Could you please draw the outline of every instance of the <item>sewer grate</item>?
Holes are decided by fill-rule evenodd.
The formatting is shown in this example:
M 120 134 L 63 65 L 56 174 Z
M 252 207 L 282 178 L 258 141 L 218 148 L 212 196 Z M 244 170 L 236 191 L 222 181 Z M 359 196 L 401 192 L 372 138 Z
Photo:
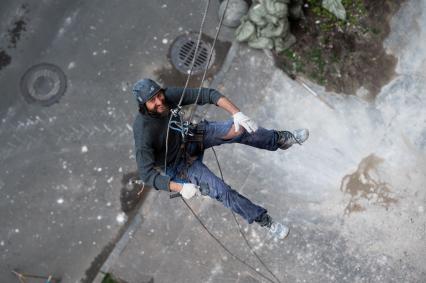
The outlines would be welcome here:
M 58 66 L 48 63 L 42 63 L 30 67 L 21 78 L 20 85 L 22 94 L 27 102 L 39 104 L 45 106 L 49 106 L 59 101 L 60 97 L 64 96 L 67 86 L 67 80 L 65 74 Z
M 170 50 L 170 58 L 173 66 L 181 73 L 188 74 L 191 68 L 191 65 L 195 55 L 194 65 L 192 70 L 192 74 L 197 74 L 202 73 L 205 69 L 207 65 L 211 48 L 211 44 L 201 39 L 197 54 L 195 54 L 198 38 L 198 34 L 194 33 L 188 33 L 190 34 L 185 34 L 178 37 L 176 39 L 173 43 Z M 212 58 L 208 67 L 206 68 L 208 69 L 212 66 L 215 59 L 215 50 L 213 50 Z

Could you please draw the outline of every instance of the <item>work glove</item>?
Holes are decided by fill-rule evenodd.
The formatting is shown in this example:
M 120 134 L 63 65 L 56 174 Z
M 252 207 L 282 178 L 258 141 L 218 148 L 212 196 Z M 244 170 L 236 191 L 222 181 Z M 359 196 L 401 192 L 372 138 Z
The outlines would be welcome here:
M 241 125 L 248 133 L 252 133 L 255 132 L 258 128 L 257 124 L 251 119 L 245 115 L 241 112 L 238 112 L 233 115 L 233 118 L 235 127 L 235 131 L 238 132 Z
M 199 194 L 199 186 L 196 185 L 191 183 L 184 183 L 182 188 L 180 192 L 183 198 L 187 199 L 191 199 L 194 195 Z

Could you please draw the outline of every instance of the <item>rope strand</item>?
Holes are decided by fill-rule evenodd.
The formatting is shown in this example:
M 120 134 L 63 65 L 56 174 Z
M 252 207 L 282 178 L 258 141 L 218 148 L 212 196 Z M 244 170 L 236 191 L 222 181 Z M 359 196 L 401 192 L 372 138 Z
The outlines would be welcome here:
M 191 111 L 191 113 L 189 117 L 189 121 L 191 122 L 194 114 L 195 114 L 198 104 L 197 105 L 198 101 L 205 78 L 212 56 L 215 45 L 222 26 L 223 19 L 229 3 L 229 0 L 227 0 L 226 3 L 225 8 L 221 16 L 218 29 L 217 30 L 213 43 L 211 48 L 210 53 L 208 60 L 208 62 L 205 67 L 199 89 L 198 91 L 196 100 L 194 104 L 195 104 L 194 108 Z
M 241 235 L 244 239 L 246 243 L 250 250 L 255 256 L 265 269 L 280 283 L 280 281 L 275 275 L 266 265 L 261 259 L 255 251 L 248 241 L 248 240 L 243 232 L 239 223 L 236 217 L 234 212 L 231 210 L 233 217 L 237 225 L 238 225 L 239 231 Z M 214 147 L 211 147 L 211 148 L 213 152 L 218 166 L 222 181 L 225 182 L 224 179 L 220 164 L 215 150 Z
M 258 271 L 248 263 L 241 259 L 230 251 L 218 238 L 214 236 L 202 221 L 185 200 L 181 198 L 182 200 L 200 224 L 211 237 L 227 252 L 236 260 L 246 266 L 260 276 L 270 282 L 274 283 L 274 281 L 262 273 Z M 206 75 L 208 67 L 210 64 L 213 52 L 223 21 L 229 2 L 229 0 L 226 0 L 226 5 L 220 19 L 219 25 L 210 52 L 208 61 L 204 70 L 203 75 L 194 105 L 195 105 L 191 110 L 189 118 L 189 122 L 191 122 L 198 105 L 198 101 L 201 91 Z M 205 9 L 201 24 L 196 47 L 190 70 L 188 73 L 187 79 L 178 104 L 178 115 L 181 113 L 179 113 L 184 96 L 189 83 L 201 39 L 203 28 L 211 0 L 207 0 Z M 255 255 L 258 260 L 273 277 L 276 281 L 280 283 L 279 279 L 271 271 L 255 252 L 244 235 L 233 211 L 231 212 L 237 224 L 241 235 L 244 239 L 251 252 Z M 166 148 L 164 166 L 165 175 L 167 173 L 167 166 L 168 144 L 169 134 L 171 121 L 173 117 L 172 113 L 168 122 L 166 138 Z M 215 150 L 212 148 L 219 168 L 222 180 L 223 180 L 223 175 Z
M 194 56 L 192 60 L 190 70 L 188 73 L 187 79 L 183 90 L 178 104 L 178 111 L 180 110 L 181 106 L 181 104 L 185 95 L 185 92 L 188 86 L 189 82 L 195 62 L 196 57 L 201 39 L 201 37 L 206 17 L 210 4 L 210 0 L 207 0 L 202 20 L 198 37 L 195 51 Z M 173 115 L 171 115 L 168 124 L 166 136 L 166 148 L 164 166 L 165 174 L 167 174 L 167 160 L 168 148 L 168 144 L 170 125 Z

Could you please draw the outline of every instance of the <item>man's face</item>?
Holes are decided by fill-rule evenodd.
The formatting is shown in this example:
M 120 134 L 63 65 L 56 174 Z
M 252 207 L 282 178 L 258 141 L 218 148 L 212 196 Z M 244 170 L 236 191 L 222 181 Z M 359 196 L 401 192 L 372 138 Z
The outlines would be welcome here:
M 148 112 L 162 116 L 166 116 L 167 115 L 169 111 L 169 107 L 165 101 L 165 97 L 163 91 L 161 90 L 149 100 L 145 103 Z

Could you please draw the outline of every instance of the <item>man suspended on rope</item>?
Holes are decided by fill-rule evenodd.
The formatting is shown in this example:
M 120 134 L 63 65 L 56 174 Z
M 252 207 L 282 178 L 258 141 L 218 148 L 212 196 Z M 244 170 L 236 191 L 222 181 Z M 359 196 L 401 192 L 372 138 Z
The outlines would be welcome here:
M 133 92 L 139 104 L 139 112 L 133 125 L 136 159 L 140 177 L 144 184 L 159 190 L 179 192 L 183 198 L 188 199 L 200 194 L 200 186 L 204 185 L 209 189 L 203 193 L 217 200 L 241 216 L 250 224 L 255 222 L 268 229 L 276 237 L 283 240 L 289 233 L 288 227 L 272 219 L 265 208 L 255 204 L 234 190 L 220 178 L 213 173 L 209 169 L 202 161 L 204 150 L 214 146 L 231 143 L 240 143 L 267 150 L 287 149 L 296 143 L 301 144 L 309 137 L 308 129 L 300 129 L 293 132 L 270 130 L 257 126 L 255 122 L 244 114 L 227 98 L 215 89 L 202 88 L 198 100 L 197 105 L 214 104 L 232 114 L 232 119 L 220 122 L 214 121 L 202 121 L 192 129 L 193 135 L 189 135 L 181 151 L 182 134 L 177 129 L 170 129 L 167 136 L 168 126 L 173 110 L 179 103 L 184 88 L 170 87 L 162 88 L 154 81 L 150 79 L 144 79 L 139 81 L 134 85 Z M 186 88 L 181 106 L 196 103 L 199 88 Z M 161 174 L 158 169 L 164 170 L 167 175 Z M 164 168 L 167 153 L 167 167 Z

